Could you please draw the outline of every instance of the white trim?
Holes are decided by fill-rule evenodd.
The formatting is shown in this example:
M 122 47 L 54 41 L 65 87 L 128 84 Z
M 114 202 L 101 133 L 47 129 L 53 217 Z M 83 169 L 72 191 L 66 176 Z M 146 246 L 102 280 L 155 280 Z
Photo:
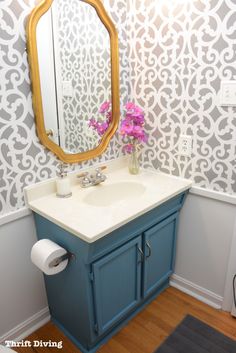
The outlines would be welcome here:
M 25 207 L 24 207 L 20 209 L 0 216 L 0 226 L 5 224 L 30 215 L 32 214 L 32 212 L 29 208 Z
M 222 309 L 223 297 L 220 296 L 210 291 L 191 282 L 175 274 L 173 274 L 170 281 L 170 285 L 191 296 L 207 304 L 212 307 L 218 309 Z
M 26 338 L 28 336 L 47 323 L 50 319 L 49 309 L 50 308 L 46 307 L 23 322 L 18 325 L 14 328 L 2 336 L 0 338 L 0 343 L 4 344 L 5 340 L 19 341 Z
M 234 317 L 236 317 L 236 309 L 234 303 L 232 304 L 231 315 Z
M 194 186 L 190 189 L 190 193 L 193 194 L 208 198 L 216 200 L 222 202 L 228 203 L 234 205 L 236 205 L 236 195 L 232 195 L 225 193 L 203 188 L 197 186 Z
M 233 234 L 232 239 L 229 256 L 228 266 L 227 270 L 226 275 L 225 287 L 223 304 L 222 306 L 223 310 L 230 312 L 232 310 L 232 314 L 236 317 L 236 311 L 233 304 L 233 308 L 232 308 L 233 300 L 233 288 L 232 283 L 234 275 L 236 272 L 236 258 L 235 254 L 236 244 L 236 218 L 235 216 L 235 221 Z

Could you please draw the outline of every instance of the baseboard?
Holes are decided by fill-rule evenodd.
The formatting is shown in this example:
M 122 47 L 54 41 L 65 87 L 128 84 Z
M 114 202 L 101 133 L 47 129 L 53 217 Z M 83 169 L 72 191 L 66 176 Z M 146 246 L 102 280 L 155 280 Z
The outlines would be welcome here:
M 23 322 L 2 336 L 0 338 L 0 344 L 5 342 L 6 340 L 17 341 L 24 339 L 49 321 L 50 321 L 50 315 L 48 307 L 46 307 Z
M 175 274 L 173 274 L 170 281 L 170 285 L 191 296 L 207 304 L 212 307 L 218 309 L 222 309 L 223 297 L 220 296 L 210 291 L 191 282 Z

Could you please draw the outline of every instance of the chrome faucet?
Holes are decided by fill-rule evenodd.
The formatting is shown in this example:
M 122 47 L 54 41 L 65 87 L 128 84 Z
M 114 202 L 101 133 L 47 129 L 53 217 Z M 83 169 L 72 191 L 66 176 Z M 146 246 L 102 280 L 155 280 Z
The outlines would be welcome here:
M 82 173 L 77 176 L 81 181 L 80 182 L 81 187 L 84 188 L 97 185 L 105 181 L 107 177 L 102 173 L 102 170 L 106 169 L 106 166 L 102 166 L 104 167 L 97 168 L 95 171 Z

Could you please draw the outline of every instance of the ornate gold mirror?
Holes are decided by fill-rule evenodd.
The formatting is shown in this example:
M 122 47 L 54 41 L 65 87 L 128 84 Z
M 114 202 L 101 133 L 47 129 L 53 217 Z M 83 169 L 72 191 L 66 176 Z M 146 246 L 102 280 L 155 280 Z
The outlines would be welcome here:
M 42 0 L 33 10 L 29 18 L 27 29 L 27 43 L 32 85 L 33 103 L 36 121 L 37 133 L 42 144 L 54 153 L 63 161 L 69 163 L 74 163 L 93 158 L 104 152 L 108 145 L 118 126 L 120 112 L 119 107 L 119 60 L 117 31 L 100 0 Z

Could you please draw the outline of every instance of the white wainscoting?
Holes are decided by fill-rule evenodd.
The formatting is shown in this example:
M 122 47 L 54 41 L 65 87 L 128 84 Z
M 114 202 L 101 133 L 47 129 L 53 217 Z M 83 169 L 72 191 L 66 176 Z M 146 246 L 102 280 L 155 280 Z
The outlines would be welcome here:
M 215 307 L 222 307 L 222 303 L 225 290 L 225 283 L 227 275 L 229 258 L 231 250 L 231 246 L 234 229 L 234 225 L 236 218 L 236 205 L 231 200 L 231 196 L 228 200 L 216 199 L 217 193 L 210 191 L 196 194 L 196 188 L 193 194 L 191 190 L 181 211 L 179 229 L 178 233 L 175 272 L 172 283 L 180 289 L 202 300 Z
M 32 214 L 28 214 L 28 210 L 24 209 L 11 215 L 6 215 L 0 227 L 0 279 L 1 283 L 0 294 L 0 341 L 7 339 L 14 339 L 23 338 L 45 323 L 49 318 L 48 314 L 46 293 L 42 273 L 31 263 L 30 256 L 31 249 L 33 245 L 37 240 L 34 222 Z
M 236 273 L 236 221 L 235 219 L 234 233 L 232 239 L 231 248 L 228 265 L 226 280 L 223 305 L 222 307 L 224 311 L 231 311 L 232 309 L 232 315 L 236 317 L 236 310 L 235 306 L 233 302 L 233 280 L 234 276 Z

